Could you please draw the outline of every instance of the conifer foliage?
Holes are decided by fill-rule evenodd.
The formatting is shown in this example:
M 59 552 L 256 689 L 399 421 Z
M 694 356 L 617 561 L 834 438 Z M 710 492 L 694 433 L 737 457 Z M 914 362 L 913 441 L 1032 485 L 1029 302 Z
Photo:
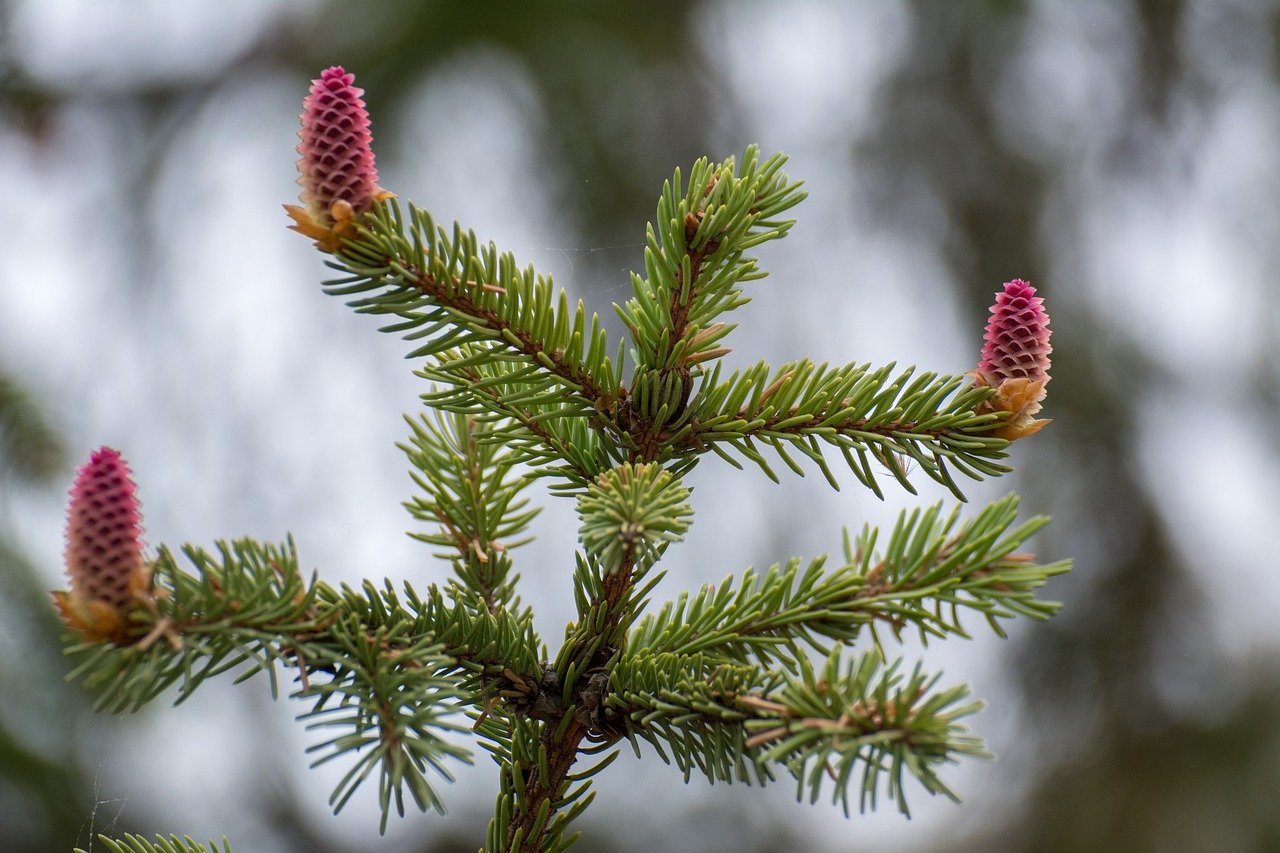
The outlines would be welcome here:
M 945 763 L 986 752 L 966 724 L 981 703 L 894 652 L 906 632 L 928 639 L 968 638 L 964 614 L 999 633 L 1012 617 L 1048 618 L 1058 606 L 1037 594 L 1068 562 L 1040 563 L 1021 548 L 1047 519 L 1019 520 L 1015 495 L 968 514 L 938 505 L 903 512 L 892 529 L 846 534 L 842 559 L 788 557 L 762 573 L 750 569 L 651 607 L 666 551 L 682 541 L 694 517 L 686 474 L 703 460 L 757 468 L 772 480 L 816 469 L 833 488 L 852 479 L 883 498 L 886 481 L 914 494 L 913 476 L 937 480 L 963 502 L 962 481 L 1005 474 L 1009 440 L 1033 433 L 1048 374 L 1048 317 L 1033 287 L 1015 280 L 999 294 L 979 367 L 967 375 L 860 363 L 723 366 L 736 328 L 731 318 L 763 275 L 751 251 L 789 232 L 787 212 L 805 197 L 777 154 L 699 161 L 665 183 L 622 317 L 628 338 L 612 342 L 601 321 L 532 268 L 377 187 L 368 117 L 350 73 L 331 67 L 316 81 L 305 103 L 300 163 L 303 207 L 288 208 L 298 230 L 317 241 L 338 274 L 324 288 L 410 342 L 425 409 L 409 418 L 405 451 L 418 492 L 405 503 L 421 539 L 452 571 L 438 582 L 333 587 L 303 570 L 292 539 L 278 545 L 247 540 L 143 554 L 133 483 L 116 451 L 97 452 L 76 481 L 68 525 L 70 592 L 56 594 L 78 661 L 73 675 L 95 691 L 100 708 L 136 710 L 172 686 L 181 702 L 215 674 L 263 675 L 274 694 L 284 682 L 316 736 L 314 760 L 348 767 L 330 802 L 338 810 L 372 778 L 385 824 L 392 811 L 442 809 L 440 783 L 480 745 L 498 766 L 499 791 L 485 845 L 489 851 L 559 851 L 574 842 L 573 822 L 591 802 L 593 778 L 627 745 L 712 782 L 770 783 L 789 775 L 802 798 L 867 809 L 886 797 L 905 813 L 910 788 L 954 797 L 938 772 Z M 525 566 L 532 580 L 558 570 L 572 574 L 577 617 L 554 644 L 537 633 L 515 569 L 536 514 L 524 491 L 537 478 L 577 504 L 581 547 L 560 566 Z M 155 849 L 198 849 L 174 837 Z

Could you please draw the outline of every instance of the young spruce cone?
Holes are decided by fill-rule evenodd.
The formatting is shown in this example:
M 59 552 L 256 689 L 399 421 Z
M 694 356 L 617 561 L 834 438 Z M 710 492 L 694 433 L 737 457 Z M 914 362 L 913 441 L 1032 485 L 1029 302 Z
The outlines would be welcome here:
M 1049 319 L 1041 298 L 1027 281 L 1016 279 L 1005 284 L 990 310 L 991 319 L 987 326 L 979 367 L 971 373 L 976 384 L 996 388 L 996 394 L 983 404 L 983 411 L 1008 411 L 1012 417 L 993 435 L 1010 440 L 1033 434 L 1049 423 L 1049 419 L 1035 419 L 1045 395 L 1051 353 Z
M 70 493 L 66 539 L 66 573 L 71 589 L 52 593 L 63 622 L 92 642 L 105 639 L 121 645 L 129 640 L 129 613 L 146 603 L 151 594 L 151 570 L 142 553 L 140 510 L 129 466 L 116 450 L 105 446 L 91 455 L 89 462 L 79 470 Z
M 363 90 L 354 86 L 354 76 L 337 65 L 325 70 L 312 84 L 301 115 L 299 176 L 298 183 L 304 188 L 299 198 L 305 206 L 285 205 L 286 210 L 295 223 L 291 228 L 316 240 L 316 247 L 332 254 L 341 248 L 343 238 L 354 235 L 352 225 L 356 217 L 366 212 L 377 202 L 394 195 L 378 187 L 368 112 L 362 99 Z

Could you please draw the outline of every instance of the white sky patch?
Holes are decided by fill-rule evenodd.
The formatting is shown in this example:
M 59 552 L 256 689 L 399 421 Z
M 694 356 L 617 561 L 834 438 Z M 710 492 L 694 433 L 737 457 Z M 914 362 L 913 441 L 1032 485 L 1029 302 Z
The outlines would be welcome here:
M 1162 496 L 1161 505 L 1173 536 L 1189 559 L 1206 600 L 1211 606 L 1215 635 L 1227 653 L 1239 656 L 1264 644 L 1280 643 L 1280 625 L 1274 615 L 1280 611 L 1280 558 L 1264 538 L 1274 527 L 1275 508 L 1280 505 L 1280 463 L 1273 452 L 1276 424 L 1230 400 L 1216 406 L 1197 395 L 1179 393 L 1155 398 L 1143 407 L 1140 448 L 1142 469 L 1152 491 Z M 1194 455 L 1188 455 L 1187 440 L 1195 440 Z
M 1032 5 L 1020 48 L 999 59 L 1002 72 L 993 104 L 1002 135 L 1020 145 L 1030 155 L 1053 163 L 1065 153 L 1081 156 L 1097 155 L 1108 143 L 1131 107 L 1132 79 L 1137 72 L 1133 55 L 1127 47 L 1134 36 L 1134 22 L 1124 6 L 1094 1 L 1079 3 L 1047 3 Z
M 296 124 L 283 80 L 277 86 L 216 93 L 180 132 L 161 166 L 159 190 L 153 198 L 150 227 L 160 238 L 161 252 L 157 277 L 170 294 L 166 306 L 197 322 L 169 327 L 171 336 L 187 338 L 193 332 L 219 350 L 218 363 L 240 386 L 249 385 L 260 394 L 287 381 L 286 370 L 298 367 L 298 334 L 288 319 L 305 314 L 309 290 L 289 285 L 296 276 L 263 275 L 288 260 L 279 233 L 285 221 L 278 194 L 283 184 L 266 170 L 273 140 L 285 149 Z
M 957 329 L 953 292 L 940 252 L 947 223 L 937 200 L 926 191 L 903 193 L 916 200 L 921 228 L 909 241 L 876 225 L 874 212 L 865 209 L 856 190 L 859 178 L 850 149 L 871 116 L 875 91 L 898 60 L 908 32 L 903 9 L 887 4 L 850 5 L 806 3 L 780 7 L 758 3 L 747 16 L 738 3 L 707 6 L 698 19 L 698 30 L 713 67 L 722 69 L 724 83 L 750 135 L 726 141 L 732 151 L 758 141 L 765 156 L 779 150 L 789 154 L 788 175 L 804 181 L 809 197 L 787 214 L 798 222 L 784 241 L 763 245 L 758 253 L 769 278 L 746 286 L 754 301 L 731 318 L 741 325 L 730 342 L 736 349 L 727 362 L 748 364 L 763 356 L 775 362 L 809 357 L 817 361 L 916 364 L 922 369 L 965 371 L 981 345 L 981 322 L 972 342 Z
M 1256 255 L 1243 249 L 1235 233 L 1198 187 L 1174 179 L 1113 182 L 1107 187 L 1097 187 L 1086 213 L 1085 228 L 1090 241 L 1088 286 L 1100 318 L 1131 338 L 1151 357 L 1192 381 L 1212 385 L 1244 372 L 1244 368 L 1258 357 L 1262 339 L 1264 274 Z
M 1262 283 L 1263 287 L 1275 294 L 1276 265 L 1280 262 L 1280 248 L 1274 236 L 1280 232 L 1280 169 L 1276 141 L 1280 139 L 1280 92 L 1258 80 L 1231 81 L 1204 129 L 1204 155 L 1196 159 L 1196 190 L 1219 225 L 1215 232 L 1228 244 L 1231 263 L 1217 274 L 1222 292 L 1234 296 L 1236 282 L 1242 276 Z
M 246 0 L 131 0 L 125 3 L 76 0 L 20 0 L 13 5 L 8 50 L 26 72 L 48 84 L 65 85 L 88 80 L 98 90 L 122 89 L 142 81 L 206 77 L 210 68 L 224 65 L 264 34 L 280 27 L 282 21 L 300 17 L 318 5 L 312 0 L 276 0 L 270 4 Z
M 808 148 L 845 145 L 868 118 L 875 86 L 892 68 L 907 37 L 905 14 L 894 4 L 834 4 L 810 2 L 784 4 L 725 2 L 701 5 L 694 23 L 712 66 L 727 67 L 734 100 L 747 112 L 748 124 L 765 138 L 751 138 L 770 150 L 784 150 L 799 157 Z
M 454 57 L 432 72 L 407 99 L 416 106 L 404 116 L 401 136 L 380 141 L 379 150 L 387 149 L 391 167 L 380 172 L 383 185 L 429 210 L 447 230 L 455 220 L 486 242 L 492 239 L 503 251 L 512 251 L 521 268 L 529 263 L 572 291 L 570 263 L 560 247 L 567 224 L 557 220 L 546 189 L 552 183 L 541 176 L 551 158 L 542 157 L 535 146 L 542 116 L 537 94 L 518 63 L 504 53 L 494 50 L 475 49 Z M 643 239 L 642 223 L 637 231 Z
M 23 310 L 0 310 L 0 353 L 14 360 L 39 362 L 31 356 L 72 342 L 64 338 L 68 322 L 84 311 L 97 315 L 109 300 L 106 288 L 86 288 L 87 281 L 113 280 L 120 275 L 124 259 L 119 246 L 111 241 L 132 212 L 122 208 L 117 192 L 120 150 L 127 138 L 114 125 L 103 121 L 102 107 L 78 101 L 60 113 L 47 134 L 36 143 L 12 129 L 0 126 L 0 160 L 6 199 L 22 199 L 22 203 L 0 205 L 0 223 L 14 251 L 1 273 L 0 299 L 19 301 Z M 92 227 L 80 227 L 73 245 L 68 245 L 68 223 L 81 223 Z

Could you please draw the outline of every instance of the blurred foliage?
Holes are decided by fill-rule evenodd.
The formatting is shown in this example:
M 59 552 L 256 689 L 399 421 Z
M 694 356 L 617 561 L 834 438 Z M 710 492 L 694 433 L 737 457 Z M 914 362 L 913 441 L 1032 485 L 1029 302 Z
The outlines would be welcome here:
M 0 832 L 9 851 L 66 850 L 71 837 L 66 828 L 78 826 L 93 809 L 91 781 L 75 756 L 73 737 L 89 717 L 89 698 L 66 688 L 59 677 L 65 668 L 58 650 L 60 629 L 37 571 L 16 546 L 11 525 L 0 504 L 0 638 L 0 681 L 6 701 L 0 702 Z M 6 491 L 47 488 L 63 470 L 66 455 L 61 440 L 30 393 L 13 377 L 0 371 L 0 486 Z
M 1064 608 L 1045 630 L 1030 632 L 1007 657 L 1020 683 L 1028 718 L 1053 742 L 1043 746 L 1059 763 L 1044 764 L 1020 811 L 972 836 L 959 836 L 938 850 L 1276 849 L 1280 820 L 1273 806 L 1280 787 L 1275 755 L 1280 721 L 1280 681 L 1273 670 L 1263 670 L 1238 708 L 1205 722 L 1178 720 L 1157 707 L 1158 677 L 1176 631 L 1194 636 L 1206 630 L 1186 559 L 1173 542 L 1151 487 L 1128 461 L 1134 444 L 1135 386 L 1158 379 L 1131 339 L 1118 338 L 1098 327 L 1098 318 L 1056 302 L 1052 399 L 1055 424 L 1039 441 L 1040 471 L 1019 483 L 1026 501 L 1058 520 L 1041 547 L 1050 552 L 1095 539 L 1098 561 L 1079 569 L 1104 582 L 1066 589 Z M 992 283 L 1014 269 L 1040 283 L 1049 264 L 1042 232 L 1047 197 L 1058 174 L 1033 162 L 995 126 L 996 81 L 979 70 L 992 67 L 980 60 L 1005 50 L 1031 16 L 1027 4 L 1010 3 L 950 5 L 915 2 L 910 56 L 922 59 L 901 64 L 880 94 L 877 127 L 868 130 L 857 154 L 888 182 L 917 175 L 945 205 L 953 230 L 947 253 L 970 316 L 980 316 Z M 1193 85 L 1177 34 L 1191 3 L 1137 0 L 1127 4 L 1138 25 L 1138 103 L 1143 106 L 1113 142 L 1117 159 L 1147 125 L 1165 128 L 1172 89 Z M 1075 479 L 1068 490 L 1055 487 L 1050 471 L 1067 472 Z M 1169 831 L 1174 818 L 1179 826 L 1201 828 L 1195 835 Z M 1127 382 L 1116 382 L 1116 365 L 1125 365 Z
M 1118 729 L 1094 738 L 1068 762 L 1049 770 L 1030 794 L 1026 810 L 1016 816 L 1012 826 L 997 825 L 936 850 L 1020 850 L 1036 853 L 1070 850 L 1280 851 L 1280 812 L 1275 808 L 1280 785 L 1280 675 L 1271 661 L 1254 666 L 1245 678 L 1256 687 L 1240 701 L 1235 697 L 1193 720 L 1141 720 L 1141 711 L 1132 707 Z
M 61 441 L 40 410 L 37 402 L 27 389 L 23 388 L 15 377 L 0 371 L 0 483 L 30 485 L 48 484 L 59 473 L 65 454 Z

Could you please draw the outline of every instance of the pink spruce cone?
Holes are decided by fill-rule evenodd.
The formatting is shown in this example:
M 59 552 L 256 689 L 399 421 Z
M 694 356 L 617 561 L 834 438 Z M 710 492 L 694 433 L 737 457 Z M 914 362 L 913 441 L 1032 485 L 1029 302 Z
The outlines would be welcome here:
M 990 310 L 991 318 L 986 329 L 980 364 L 974 374 L 976 384 L 996 388 L 996 394 L 983 404 L 983 411 L 1008 411 L 1012 416 L 994 435 L 1011 440 L 1035 433 L 1051 421 L 1044 419 L 1035 419 L 1045 395 L 1045 386 L 1049 380 L 1050 322 L 1041 297 L 1036 296 L 1035 288 L 1023 280 L 1016 279 L 1005 284 Z
M 1035 288 L 1023 280 L 1017 279 L 1005 284 L 990 311 L 992 317 L 986 328 L 985 340 L 978 372 L 997 380 L 989 383 L 997 385 L 1004 380 L 1021 377 L 1030 380 L 1048 380 L 1050 344 L 1049 318 L 1043 306 L 1043 298 L 1036 296 Z
M 103 447 L 91 455 L 89 462 L 79 470 L 70 493 L 65 558 L 70 591 L 52 593 L 65 624 L 92 640 L 109 639 L 120 644 L 127 639 L 127 615 L 149 595 L 152 571 L 142 555 L 140 508 L 129 466 L 115 449 Z
M 339 66 L 327 68 L 312 84 L 301 115 L 299 176 L 298 183 L 304 188 L 299 198 L 306 206 L 286 205 L 285 209 L 296 222 L 292 229 L 316 239 L 318 248 L 332 253 L 341 248 L 343 237 L 350 236 L 353 219 L 392 194 L 378 187 L 369 118 L 362 96 L 364 90 L 354 86 L 354 76 Z

